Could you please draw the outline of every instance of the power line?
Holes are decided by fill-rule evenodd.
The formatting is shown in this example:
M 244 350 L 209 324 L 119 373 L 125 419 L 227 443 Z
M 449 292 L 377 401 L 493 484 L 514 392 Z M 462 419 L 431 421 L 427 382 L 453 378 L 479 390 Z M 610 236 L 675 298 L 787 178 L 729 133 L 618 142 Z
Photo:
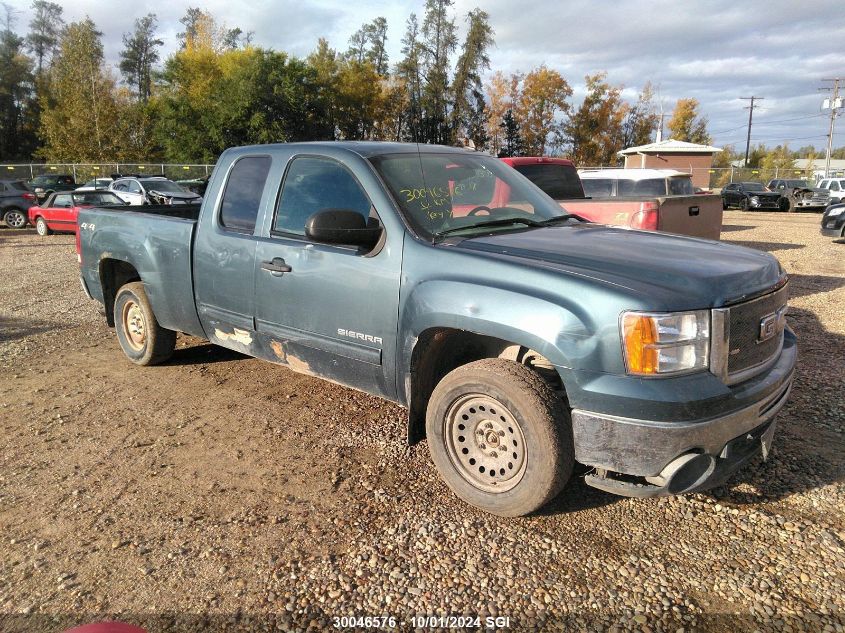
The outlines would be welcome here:
M 780 120 L 758 120 L 756 125 L 763 125 L 783 123 L 822 117 L 826 115 L 820 113 Z M 724 134 L 746 128 L 748 124 L 742 124 L 744 125 L 729 129 L 720 131 L 712 132 L 711 135 L 715 135 Z
M 746 142 L 745 165 L 748 168 L 748 163 L 749 155 L 751 132 L 753 112 L 755 107 L 755 100 L 763 100 L 764 98 L 760 97 L 753 96 L 746 98 L 739 98 L 742 100 L 750 100 L 750 107 L 744 108 L 749 110 L 748 130 Z

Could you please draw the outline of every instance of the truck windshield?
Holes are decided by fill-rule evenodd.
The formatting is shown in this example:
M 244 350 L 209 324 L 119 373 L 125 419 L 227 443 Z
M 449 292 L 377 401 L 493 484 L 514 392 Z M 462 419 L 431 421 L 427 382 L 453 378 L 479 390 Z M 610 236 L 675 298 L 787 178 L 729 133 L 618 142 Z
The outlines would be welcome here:
M 370 161 L 381 176 L 400 208 L 404 216 L 418 234 L 430 238 L 445 232 L 451 233 L 463 229 L 467 231 L 492 229 L 481 226 L 495 219 L 497 230 L 524 229 L 528 223 L 522 220 L 533 220 L 532 224 L 567 214 L 563 208 L 510 166 L 492 157 L 476 154 L 460 154 L 411 153 L 373 156 Z

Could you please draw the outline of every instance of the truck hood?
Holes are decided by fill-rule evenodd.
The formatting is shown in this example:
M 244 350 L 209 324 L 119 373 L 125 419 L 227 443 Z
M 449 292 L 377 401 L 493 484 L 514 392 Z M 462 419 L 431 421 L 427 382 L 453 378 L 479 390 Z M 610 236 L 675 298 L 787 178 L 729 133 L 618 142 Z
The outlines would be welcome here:
M 463 239 L 451 245 L 455 248 L 509 260 L 526 265 L 549 268 L 572 275 L 586 276 L 609 285 L 626 288 L 638 296 L 654 300 L 670 309 L 695 309 L 724 306 L 762 294 L 783 281 L 785 274 L 777 259 L 768 253 L 720 242 L 663 233 L 623 229 L 594 224 L 575 225 L 539 228 Z

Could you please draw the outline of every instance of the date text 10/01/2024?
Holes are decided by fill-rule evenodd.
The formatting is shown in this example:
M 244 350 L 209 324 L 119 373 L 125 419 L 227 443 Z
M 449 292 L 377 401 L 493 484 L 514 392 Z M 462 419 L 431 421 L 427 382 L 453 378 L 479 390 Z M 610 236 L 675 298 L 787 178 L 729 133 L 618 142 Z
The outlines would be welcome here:
M 510 628 L 510 618 L 505 616 L 489 617 L 482 618 L 478 616 L 447 616 L 415 615 L 410 617 L 408 623 L 394 616 L 333 616 L 332 621 L 333 627 L 339 629 L 359 628 L 390 629 L 409 625 L 415 629 L 441 629 L 445 628 L 466 629 L 506 629 Z

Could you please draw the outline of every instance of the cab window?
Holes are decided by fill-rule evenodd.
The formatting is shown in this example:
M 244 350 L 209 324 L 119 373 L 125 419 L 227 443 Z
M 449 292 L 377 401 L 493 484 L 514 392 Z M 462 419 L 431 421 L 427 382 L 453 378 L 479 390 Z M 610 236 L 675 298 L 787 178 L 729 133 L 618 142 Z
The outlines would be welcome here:
M 311 157 L 300 157 L 294 159 L 288 168 L 277 207 L 272 232 L 301 236 L 305 236 L 305 226 L 308 219 L 317 212 L 328 209 L 338 209 L 351 210 L 361 214 L 367 220 L 375 215 L 372 204 L 360 185 L 351 173 L 343 166 L 331 159 Z
M 251 234 L 254 230 L 262 196 L 271 164 L 271 158 L 267 156 L 247 156 L 237 160 L 231 170 L 226 184 L 220 208 L 219 221 L 222 226 L 232 230 Z
M 72 207 L 72 196 L 69 194 L 61 194 L 55 196 L 53 206 L 57 208 L 68 208 Z

